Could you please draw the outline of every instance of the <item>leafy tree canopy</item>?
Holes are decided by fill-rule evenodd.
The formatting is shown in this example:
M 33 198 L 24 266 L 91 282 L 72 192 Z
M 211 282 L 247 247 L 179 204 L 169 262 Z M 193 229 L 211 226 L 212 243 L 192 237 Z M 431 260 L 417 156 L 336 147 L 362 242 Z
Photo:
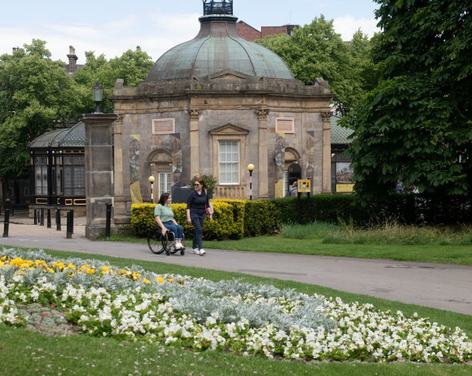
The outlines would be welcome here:
M 23 48 L 15 49 L 13 53 L 0 56 L 0 176 L 7 177 L 19 176 L 26 170 L 29 160 L 28 145 L 34 138 L 55 127 L 61 127 L 80 118 L 80 114 L 93 111 L 92 89 L 97 81 L 103 84 L 106 96 L 104 110 L 112 112 L 111 93 L 116 80 L 120 78 L 125 79 L 125 84 L 131 86 L 136 85 L 146 77 L 153 64 L 150 56 L 139 48 L 125 52 L 122 56 L 108 60 L 103 55 L 95 56 L 93 52 L 88 52 L 86 65 L 71 78 L 65 71 L 63 62 L 51 60 L 51 55 L 46 46 L 46 42 L 34 39 L 31 44 L 25 44 Z
M 376 0 L 380 5 L 377 14 L 382 31 L 375 41 L 373 55 L 382 79 L 378 86 L 362 99 L 349 115 L 346 121 L 356 130 L 352 148 L 356 185 L 357 190 L 362 194 L 368 195 L 392 191 L 399 181 L 408 189 L 413 189 L 438 195 L 455 194 L 471 194 L 472 188 L 471 152 L 472 148 L 472 59 L 472 2 L 461 0 L 442 1 L 426 0 L 421 1 L 405 0 Z
M 328 81 L 335 97 L 338 111 L 342 114 L 346 114 L 357 99 L 375 79 L 373 75 L 373 65 L 371 57 L 371 44 L 369 39 L 359 31 L 354 36 L 351 42 L 344 42 L 339 34 L 335 32 L 332 21 L 326 20 L 323 16 L 316 18 L 309 24 L 294 30 L 292 36 L 282 35 L 262 39 L 258 42 L 272 50 L 284 59 L 294 74 L 296 78 L 308 84 L 312 84 L 317 78 L 322 78 Z
M 95 56 L 93 52 L 86 52 L 86 65 L 74 75 L 74 80 L 80 84 L 83 94 L 86 99 L 86 111 L 92 111 L 94 107 L 91 97 L 91 91 L 96 82 L 100 82 L 104 86 L 105 92 L 105 99 L 104 110 L 110 113 L 113 109 L 111 99 L 113 88 L 117 79 L 123 79 L 126 86 L 136 86 L 146 78 L 153 65 L 151 57 L 139 47 L 134 50 L 128 50 L 119 57 L 107 61 L 104 55 Z
M 81 104 L 77 88 L 65 72 L 62 62 L 52 61 L 43 41 L 33 40 L 31 44 L 25 44 L 23 48 L 16 49 L 13 53 L 0 56 L 0 176 L 17 176 L 23 172 L 29 160 L 27 148 L 28 143 L 52 127 L 54 121 L 64 123 L 78 114 L 81 108 Z

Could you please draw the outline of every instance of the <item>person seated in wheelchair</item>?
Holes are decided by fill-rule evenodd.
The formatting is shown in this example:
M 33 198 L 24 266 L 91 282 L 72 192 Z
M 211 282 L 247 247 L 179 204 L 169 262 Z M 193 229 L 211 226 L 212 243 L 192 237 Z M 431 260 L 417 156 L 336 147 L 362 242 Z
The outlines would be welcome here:
M 183 226 L 179 225 L 175 220 L 173 211 L 170 206 L 171 200 L 171 196 L 169 193 L 165 193 L 160 196 L 158 204 L 155 208 L 154 214 L 156 222 L 159 226 L 162 236 L 167 236 L 167 231 L 171 231 L 175 236 L 175 250 L 184 249 L 183 240 Z

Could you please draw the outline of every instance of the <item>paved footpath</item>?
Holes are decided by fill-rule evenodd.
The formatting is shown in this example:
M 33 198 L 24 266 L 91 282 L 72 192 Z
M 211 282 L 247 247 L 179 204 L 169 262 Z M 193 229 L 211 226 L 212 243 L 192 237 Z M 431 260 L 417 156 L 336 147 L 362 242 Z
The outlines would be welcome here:
M 152 255 L 145 244 L 135 244 L 120 242 L 93 242 L 85 239 L 83 223 L 75 227 L 74 239 L 65 239 L 65 233 L 43 227 L 25 224 L 10 224 L 10 238 L 0 238 L 0 245 L 6 245 L 71 251 L 142 260 L 228 271 L 319 285 L 353 293 L 373 296 L 390 300 L 442 309 L 472 315 L 472 267 L 465 266 L 404 262 L 313 256 L 214 250 L 207 250 L 207 255 L 202 257 L 187 253 L 185 257 L 177 256 L 168 257 Z

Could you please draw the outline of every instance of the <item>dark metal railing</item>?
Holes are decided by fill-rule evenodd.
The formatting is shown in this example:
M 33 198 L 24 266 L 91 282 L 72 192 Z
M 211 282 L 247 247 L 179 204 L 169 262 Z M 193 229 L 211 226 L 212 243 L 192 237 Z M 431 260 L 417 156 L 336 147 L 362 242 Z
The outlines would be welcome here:
M 216 1 L 212 0 L 203 0 L 203 3 L 204 15 L 233 15 L 233 1 L 231 0 Z

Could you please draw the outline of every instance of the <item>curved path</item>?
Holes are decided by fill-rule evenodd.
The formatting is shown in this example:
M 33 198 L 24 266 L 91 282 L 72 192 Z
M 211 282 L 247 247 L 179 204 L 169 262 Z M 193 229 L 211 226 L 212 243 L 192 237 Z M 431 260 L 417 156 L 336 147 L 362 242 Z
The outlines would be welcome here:
M 126 258 L 167 263 L 250 274 L 254 275 L 319 285 L 353 293 L 373 296 L 385 299 L 447 310 L 472 315 L 472 267 L 468 266 L 358 259 L 315 256 L 295 255 L 216 250 L 209 250 L 204 258 L 187 253 L 186 257 L 174 256 L 170 257 L 153 255 L 148 250 L 146 245 L 120 242 L 93 242 L 84 238 L 84 226 L 76 226 L 74 239 L 65 239 L 65 233 L 43 227 L 23 224 L 10 224 L 10 238 L 0 238 L 0 245 L 4 245 L 72 251 Z

